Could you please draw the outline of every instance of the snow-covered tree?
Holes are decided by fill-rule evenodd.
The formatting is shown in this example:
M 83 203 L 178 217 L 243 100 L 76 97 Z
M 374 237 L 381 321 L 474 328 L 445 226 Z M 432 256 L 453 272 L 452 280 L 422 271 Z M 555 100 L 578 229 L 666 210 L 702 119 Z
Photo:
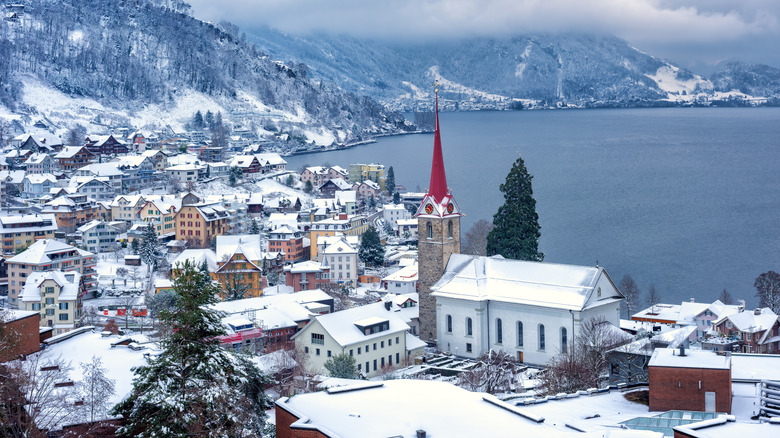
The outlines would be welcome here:
M 369 226 L 368 230 L 361 236 L 360 246 L 358 252 L 358 257 L 369 266 L 382 266 L 384 263 L 385 249 L 381 242 L 379 234 L 373 226 Z
M 636 283 L 630 275 L 626 274 L 622 279 L 619 286 L 619 290 L 624 297 L 623 304 L 626 307 L 629 320 L 633 312 L 640 303 L 640 291 Z
M 478 255 L 483 256 L 487 254 L 487 239 L 488 235 L 493 228 L 493 224 L 484 219 L 480 219 L 466 232 L 465 237 L 461 251 L 463 254 Z
M 540 261 L 544 260 L 544 255 L 538 248 L 541 233 L 532 190 L 532 177 L 528 172 L 522 158 L 518 157 L 507 176 L 505 183 L 500 185 L 500 191 L 504 194 L 505 202 L 498 210 L 493 219 L 494 228 L 489 232 L 487 239 L 487 256 L 500 254 L 506 258 L 520 260 Z
M 271 404 L 261 388 L 268 380 L 249 359 L 242 354 L 221 348 L 218 337 L 226 334 L 221 322 L 221 315 L 208 305 L 215 303 L 219 289 L 195 266 L 186 261 L 181 267 L 180 275 L 173 281 L 177 299 L 174 309 L 160 312 L 160 322 L 172 328 L 160 342 L 163 352 L 146 366 L 134 368 L 135 377 L 131 394 L 114 408 L 113 414 L 124 416 L 126 423 L 118 432 L 123 436 L 145 437 L 226 436 L 259 436 L 265 427 L 265 411 Z
M 394 170 L 393 166 L 390 166 L 387 173 L 385 182 L 385 186 L 388 193 L 392 194 L 395 193 L 395 188 L 396 186 Z
M 512 386 L 519 368 L 519 363 L 511 356 L 502 350 L 497 352 L 490 350 L 478 357 L 476 366 L 460 375 L 459 380 L 461 385 L 472 391 L 483 391 L 492 394 L 509 391 Z
M 160 255 L 159 240 L 158 242 L 157 235 L 152 225 L 148 225 L 144 230 L 139 249 L 139 253 L 143 262 L 147 264 L 152 269 L 156 269 Z
M 250 221 L 248 230 L 249 234 L 255 235 L 256 234 L 260 234 L 260 226 L 257 219 L 253 217 Z
M 759 307 L 767 307 L 776 313 L 780 313 L 780 274 L 770 270 L 770 271 L 763 273 L 757 277 L 754 283 L 754 286 L 757 290 L 756 295 L 759 299 Z
M 81 410 L 83 420 L 91 423 L 96 421 L 105 419 L 108 415 L 108 411 L 112 407 L 109 403 L 109 399 L 115 392 L 115 380 L 111 379 L 106 376 L 106 369 L 103 367 L 102 360 L 99 356 L 93 356 L 91 362 L 82 362 L 80 365 L 82 369 L 83 378 L 78 384 L 78 393 L 83 402 Z
M 357 372 L 356 359 L 348 354 L 344 353 L 333 356 L 325 362 L 324 366 L 332 377 L 341 378 L 354 378 Z

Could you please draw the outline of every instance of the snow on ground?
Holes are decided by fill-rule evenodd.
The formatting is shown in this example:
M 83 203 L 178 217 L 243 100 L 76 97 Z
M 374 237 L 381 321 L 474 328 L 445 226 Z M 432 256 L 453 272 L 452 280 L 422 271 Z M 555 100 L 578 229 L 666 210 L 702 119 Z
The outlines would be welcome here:
M 657 83 L 660 89 L 668 93 L 675 93 L 682 94 L 684 91 L 690 98 L 697 86 L 701 89 L 712 89 L 712 83 L 704 79 L 697 75 L 693 75 L 692 79 L 686 80 L 682 80 L 677 77 L 680 68 L 668 64 L 659 68 L 654 75 L 645 75 Z
M 491 101 L 501 102 L 509 100 L 504 96 L 489 93 L 477 90 L 449 80 L 440 75 L 438 66 L 433 66 L 428 69 L 428 74 L 439 82 L 441 87 L 455 92 L 478 96 L 483 99 Z
M 338 140 L 333 134 L 333 133 L 325 130 L 324 128 L 320 127 L 319 129 L 313 130 L 304 130 L 304 135 L 311 141 L 318 145 L 328 146 L 332 144 Z
M 220 111 L 225 118 L 229 113 L 224 106 L 211 97 L 188 88 L 184 88 L 177 91 L 175 95 L 175 100 L 172 104 L 168 102 L 160 104 L 148 104 L 136 113 L 129 116 L 135 126 L 154 126 L 163 123 L 170 124 L 174 131 L 179 132 L 183 132 L 185 123 L 191 120 L 196 111 L 200 110 L 204 115 L 208 110 L 215 114 Z

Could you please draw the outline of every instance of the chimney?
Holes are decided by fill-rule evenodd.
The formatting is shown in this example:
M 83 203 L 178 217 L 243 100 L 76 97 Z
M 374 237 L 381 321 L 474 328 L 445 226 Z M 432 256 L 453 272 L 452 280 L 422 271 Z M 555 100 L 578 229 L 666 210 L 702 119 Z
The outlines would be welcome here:
M 761 315 L 761 313 L 762 313 L 760 308 L 756 308 L 754 311 L 754 315 Z
M 738 308 L 740 312 L 743 311 L 744 311 L 746 304 L 745 300 L 738 300 Z
M 693 303 L 695 303 L 695 298 L 691 297 L 693 298 L 690 298 L 690 302 Z
M 417 438 L 426 438 L 426 431 L 422 430 L 417 430 L 416 433 Z
M 392 302 L 388 301 L 387 300 L 384 304 L 387 311 L 390 311 L 392 307 Z
M 684 341 L 682 344 L 681 342 L 679 349 L 680 347 L 680 352 L 679 356 L 686 356 L 685 351 L 685 346 Z
M 340 213 L 339 216 L 339 220 L 347 220 L 347 214 L 345 213 Z

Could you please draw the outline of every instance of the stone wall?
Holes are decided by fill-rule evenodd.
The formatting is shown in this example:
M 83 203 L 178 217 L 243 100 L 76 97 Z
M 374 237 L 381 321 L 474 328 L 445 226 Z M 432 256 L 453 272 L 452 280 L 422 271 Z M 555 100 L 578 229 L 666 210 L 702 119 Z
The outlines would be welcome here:
M 451 254 L 460 252 L 460 217 L 446 218 L 418 217 L 418 267 L 419 301 L 420 339 L 429 342 L 435 342 L 437 338 L 436 323 L 436 299 L 430 296 L 431 288 L 441 277 L 445 269 Z M 428 239 L 428 223 L 432 224 L 432 237 Z M 449 222 L 452 222 L 452 237 L 449 236 Z

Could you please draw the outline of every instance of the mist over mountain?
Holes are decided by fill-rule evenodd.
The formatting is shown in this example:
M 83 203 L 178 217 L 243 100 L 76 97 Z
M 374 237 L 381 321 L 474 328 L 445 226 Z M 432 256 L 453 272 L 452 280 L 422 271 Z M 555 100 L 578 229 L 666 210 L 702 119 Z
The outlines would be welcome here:
M 458 41 L 407 43 L 396 44 L 321 34 L 304 37 L 288 35 L 267 27 L 253 31 L 248 37 L 273 56 L 303 62 L 310 66 L 312 75 L 339 83 L 343 89 L 370 94 L 395 109 L 430 108 L 432 85 L 438 79 L 445 106 L 458 109 L 509 108 L 517 101 L 526 106 L 552 106 L 569 105 L 585 107 L 619 106 L 655 106 L 702 103 L 731 98 L 743 88 L 733 88 L 731 82 L 721 80 L 716 84 L 709 79 L 642 51 L 617 37 L 586 34 L 532 34 L 503 39 L 473 38 Z M 755 85 L 750 96 L 769 97 L 780 95 L 778 87 Z

